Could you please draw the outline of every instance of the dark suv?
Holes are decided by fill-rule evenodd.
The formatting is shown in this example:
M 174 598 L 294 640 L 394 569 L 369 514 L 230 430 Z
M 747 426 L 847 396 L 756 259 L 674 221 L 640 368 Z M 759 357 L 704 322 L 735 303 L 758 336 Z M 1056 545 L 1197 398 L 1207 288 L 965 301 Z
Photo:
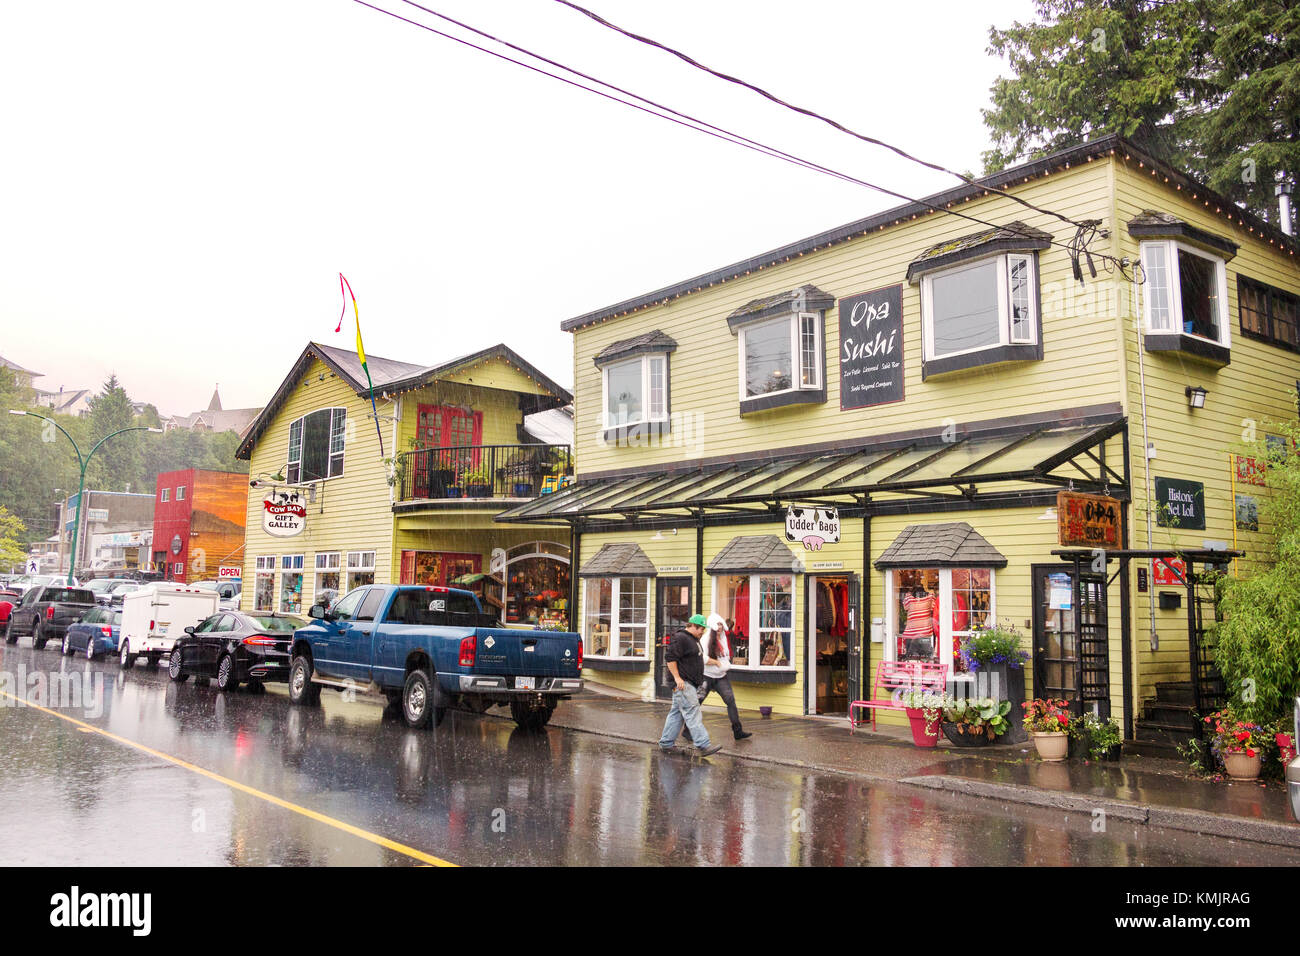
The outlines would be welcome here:
M 95 596 L 88 589 L 68 587 L 64 585 L 45 585 L 28 589 L 21 600 L 11 611 L 4 634 L 6 644 L 15 644 L 20 636 L 29 635 L 33 638 L 33 646 L 41 650 L 49 640 L 61 641 L 69 626 L 79 620 L 87 611 L 96 608 Z

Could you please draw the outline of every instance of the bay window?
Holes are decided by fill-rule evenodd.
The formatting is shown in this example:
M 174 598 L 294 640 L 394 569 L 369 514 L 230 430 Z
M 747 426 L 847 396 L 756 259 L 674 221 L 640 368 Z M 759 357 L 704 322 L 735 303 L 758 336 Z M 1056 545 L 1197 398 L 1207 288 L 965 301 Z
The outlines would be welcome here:
M 728 622 L 733 666 L 761 668 L 790 668 L 794 662 L 793 627 L 794 591 L 795 587 L 793 574 L 753 574 L 713 575 L 714 610 Z
M 825 401 L 823 331 L 821 314 L 809 312 L 790 313 L 744 325 L 738 328 L 740 363 L 740 396 L 742 412 L 797 402 Z
M 668 417 L 668 358 L 666 354 L 642 354 L 626 360 L 610 364 L 603 368 L 604 420 L 606 429 L 621 429 L 653 422 L 665 422 Z
M 593 577 L 585 579 L 585 598 L 582 633 L 585 656 L 648 659 L 649 609 L 649 579 L 645 577 Z
M 1012 346 L 1037 346 L 1039 339 L 1039 310 L 1036 259 L 1032 254 L 1014 253 L 975 261 L 923 276 L 921 287 L 925 360 L 931 362 L 960 356 L 985 354 L 979 364 L 1015 358 L 1033 358 L 1037 355 L 998 352 Z
M 1177 333 L 1196 336 L 1222 346 L 1228 347 L 1226 271 L 1223 259 L 1174 240 L 1141 242 L 1141 259 L 1146 278 L 1144 286 L 1144 318 L 1148 333 Z
M 976 632 L 993 626 L 995 615 L 994 569 L 987 567 L 916 567 L 891 568 L 885 571 L 887 640 L 884 652 L 887 660 L 910 660 L 949 665 L 950 673 L 959 673 L 965 670 L 960 658 L 961 643 Z

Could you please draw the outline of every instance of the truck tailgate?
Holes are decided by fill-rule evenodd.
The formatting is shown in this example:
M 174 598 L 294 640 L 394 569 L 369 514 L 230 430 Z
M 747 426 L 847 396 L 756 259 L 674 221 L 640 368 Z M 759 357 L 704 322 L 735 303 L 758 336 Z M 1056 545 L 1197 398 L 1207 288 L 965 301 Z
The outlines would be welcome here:
M 574 632 L 538 631 L 493 628 L 477 630 L 477 638 L 474 673 L 494 676 L 520 675 L 544 677 L 576 677 L 579 673 L 578 665 L 580 642 L 580 636 Z
M 52 620 L 55 625 L 70 625 L 80 620 L 86 612 L 95 608 L 95 604 L 57 604 L 53 606 L 54 611 Z

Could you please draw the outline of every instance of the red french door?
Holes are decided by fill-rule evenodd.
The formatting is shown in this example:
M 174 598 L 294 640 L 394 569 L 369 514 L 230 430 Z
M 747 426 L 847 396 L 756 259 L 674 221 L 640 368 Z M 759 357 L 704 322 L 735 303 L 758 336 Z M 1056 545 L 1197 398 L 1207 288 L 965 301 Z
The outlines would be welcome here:
M 464 471 L 478 466 L 480 454 L 477 448 L 482 442 L 482 412 L 456 406 L 420 404 L 418 408 L 416 438 L 419 449 L 460 449 L 453 452 L 442 452 L 418 457 L 414 477 L 416 497 L 430 497 L 435 488 L 441 489 L 447 483 L 458 484 Z M 442 475 L 431 475 L 440 471 Z M 435 497 L 443 496 L 440 492 Z

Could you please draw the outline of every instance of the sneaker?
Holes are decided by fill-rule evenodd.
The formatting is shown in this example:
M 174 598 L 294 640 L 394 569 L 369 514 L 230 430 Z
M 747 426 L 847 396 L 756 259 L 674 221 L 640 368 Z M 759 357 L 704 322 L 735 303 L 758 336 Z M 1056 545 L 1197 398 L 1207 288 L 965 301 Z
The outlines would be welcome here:
M 708 747 L 699 750 L 699 755 L 702 757 L 710 756 L 717 753 L 722 750 L 722 744 L 713 744 Z
M 749 738 L 753 736 L 752 732 L 742 731 L 735 732 L 734 737 L 735 741 L 740 741 Z

